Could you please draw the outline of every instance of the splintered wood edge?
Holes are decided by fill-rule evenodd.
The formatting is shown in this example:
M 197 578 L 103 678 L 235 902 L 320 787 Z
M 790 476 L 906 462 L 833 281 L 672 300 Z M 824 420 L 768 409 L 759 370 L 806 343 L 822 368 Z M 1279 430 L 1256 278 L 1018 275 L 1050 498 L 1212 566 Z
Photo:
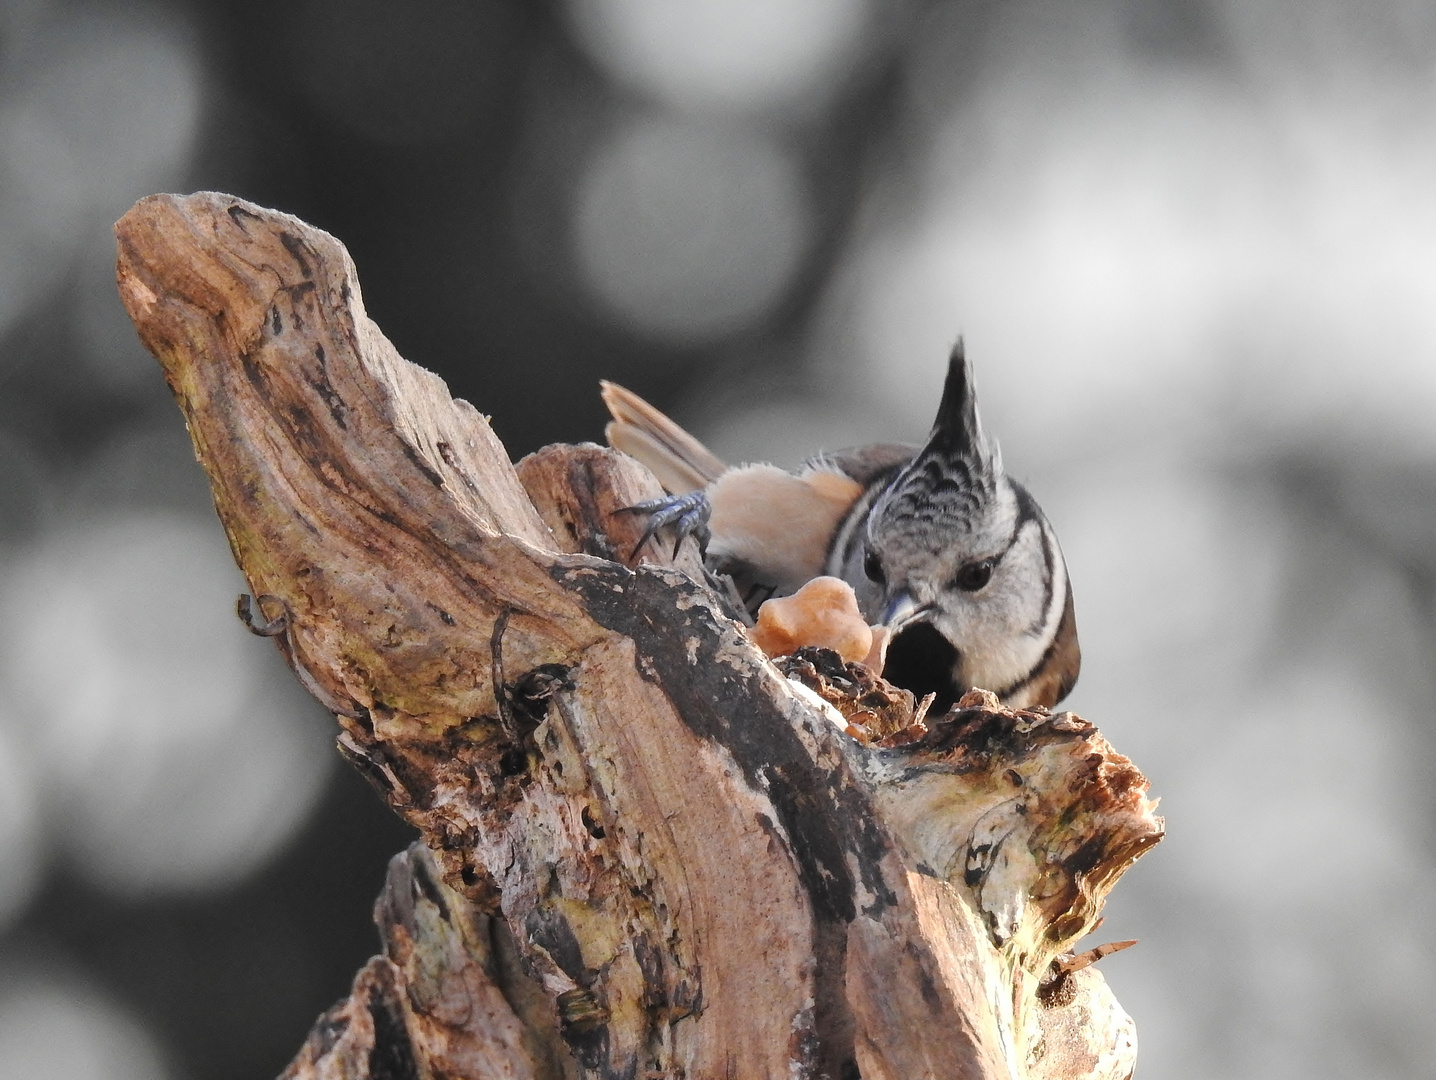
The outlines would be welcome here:
M 868 752 L 866 772 L 881 814 L 915 865 L 942 879 L 967 898 L 967 910 L 981 926 L 1011 992 L 1002 1025 L 1016 1035 L 1019 1061 L 1036 1077 L 1094 1076 L 1125 1080 L 1135 1067 L 1136 1029 L 1094 967 L 1067 976 L 1053 961 L 1096 925 L 1107 894 L 1124 871 L 1163 837 L 1164 824 L 1147 795 L 1148 782 L 1126 757 L 1116 753 L 1091 724 L 1071 713 L 1004 709 L 990 698 L 935 721 L 922 739 L 903 747 Z

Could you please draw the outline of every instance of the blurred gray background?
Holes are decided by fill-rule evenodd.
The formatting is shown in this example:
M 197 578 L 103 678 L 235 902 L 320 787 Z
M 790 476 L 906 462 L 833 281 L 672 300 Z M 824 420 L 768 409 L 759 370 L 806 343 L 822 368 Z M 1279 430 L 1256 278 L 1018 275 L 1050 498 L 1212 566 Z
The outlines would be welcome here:
M 1101 939 L 1142 939 L 1102 967 L 1139 1026 L 1142 1080 L 1436 1076 L 1432 663 L 1436 624 L 1436 4 L 1423 0 L 198 0 L 162 4 L 0 0 L 0 1079 L 237 1080 L 275 1075 L 377 943 L 367 915 L 388 858 L 409 836 L 331 750 L 332 724 L 232 614 L 239 581 L 158 366 L 139 347 L 114 293 L 112 221 L 145 193 L 218 188 L 297 214 L 341 237 L 357 261 L 369 311 L 402 351 L 487 412 L 515 458 L 548 442 L 600 438 L 599 376 L 623 381 L 674 414 L 728 458 L 793 463 L 822 448 L 926 432 L 951 341 L 965 334 L 989 425 L 1058 528 L 1071 565 L 1086 663 L 1071 703 L 1146 771 L 1169 819 L 1169 837 L 1118 886 Z

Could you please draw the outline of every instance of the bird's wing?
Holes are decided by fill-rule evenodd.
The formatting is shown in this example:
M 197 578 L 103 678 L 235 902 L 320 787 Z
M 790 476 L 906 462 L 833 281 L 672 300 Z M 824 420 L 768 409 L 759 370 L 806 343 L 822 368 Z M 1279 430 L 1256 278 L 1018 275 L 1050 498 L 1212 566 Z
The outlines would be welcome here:
M 647 466 L 671 494 L 682 494 L 706 487 L 727 469 L 726 465 L 690 434 L 639 396 L 613 382 L 601 381 L 601 395 L 613 419 L 606 427 L 605 434 L 610 446 L 632 456 Z
M 911 460 L 920 448 L 911 444 L 887 443 L 875 443 L 821 454 L 805 463 L 808 470 L 827 470 L 839 472 L 865 487 L 884 474 L 891 474 Z

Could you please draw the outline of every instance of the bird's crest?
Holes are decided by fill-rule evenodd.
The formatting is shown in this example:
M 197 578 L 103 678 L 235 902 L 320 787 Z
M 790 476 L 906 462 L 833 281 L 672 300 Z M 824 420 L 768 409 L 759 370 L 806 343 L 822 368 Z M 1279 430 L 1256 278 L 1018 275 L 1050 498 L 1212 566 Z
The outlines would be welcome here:
M 949 366 L 936 418 L 924 452 L 948 457 L 968 459 L 990 465 L 995 452 L 982 427 L 978 413 L 972 367 L 966 356 L 964 342 L 959 338 L 950 355 Z
M 927 442 L 889 486 L 869 524 L 869 531 L 880 530 L 905 536 L 909 530 L 905 522 L 926 521 L 964 530 L 981 517 L 983 508 L 996 496 L 1002 467 L 996 447 L 982 429 L 977 409 L 971 368 L 961 338 L 953 349 L 938 414 Z

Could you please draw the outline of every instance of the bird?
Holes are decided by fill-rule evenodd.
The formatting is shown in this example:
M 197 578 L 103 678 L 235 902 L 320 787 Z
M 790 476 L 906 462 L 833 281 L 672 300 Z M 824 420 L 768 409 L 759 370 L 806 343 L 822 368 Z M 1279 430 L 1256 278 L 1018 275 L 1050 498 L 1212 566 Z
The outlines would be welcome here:
M 690 534 L 700 541 L 709 570 L 731 577 L 750 614 L 770 597 L 788 595 L 818 575 L 838 576 L 853 588 L 863 617 L 891 632 L 882 677 L 920 697 L 934 693 L 933 715 L 940 715 L 972 688 L 988 689 L 1010 708 L 1053 707 L 1072 691 L 1081 666 L 1070 577 L 1056 533 L 1035 498 L 1004 469 L 1000 449 L 980 422 L 971 363 L 961 338 L 952 349 L 936 418 L 925 444 L 879 443 L 815 455 L 794 473 L 764 462 L 729 467 L 689 433 L 641 397 L 611 382 L 601 382 L 601 394 L 612 418 L 605 431 L 610 445 L 646 464 L 669 494 L 627 509 L 649 516 L 642 542 L 669 528 L 679 543 Z

